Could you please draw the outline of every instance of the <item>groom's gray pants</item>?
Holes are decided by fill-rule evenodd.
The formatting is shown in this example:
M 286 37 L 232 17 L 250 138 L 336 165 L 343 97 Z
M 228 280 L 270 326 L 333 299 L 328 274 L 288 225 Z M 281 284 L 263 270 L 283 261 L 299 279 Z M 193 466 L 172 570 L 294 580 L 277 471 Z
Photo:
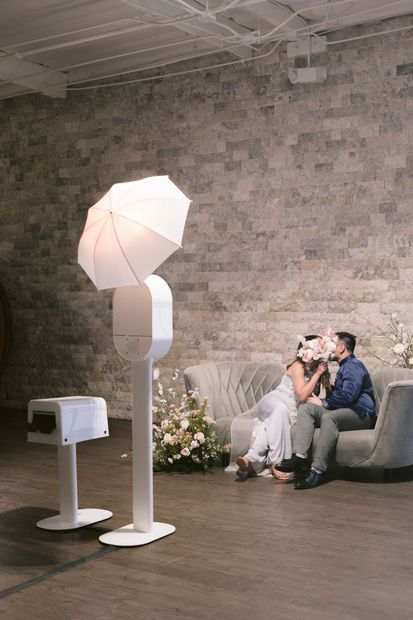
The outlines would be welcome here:
M 352 410 L 347 408 L 332 410 L 325 409 L 324 407 L 310 403 L 304 403 L 298 407 L 298 414 L 293 447 L 294 452 L 306 458 L 312 443 L 315 428 L 320 428 L 320 434 L 316 448 L 313 454 L 312 468 L 320 472 L 325 472 L 327 468 L 329 458 L 336 446 L 340 431 L 367 429 L 372 428 L 372 422 L 370 417 L 367 413 L 363 419 Z

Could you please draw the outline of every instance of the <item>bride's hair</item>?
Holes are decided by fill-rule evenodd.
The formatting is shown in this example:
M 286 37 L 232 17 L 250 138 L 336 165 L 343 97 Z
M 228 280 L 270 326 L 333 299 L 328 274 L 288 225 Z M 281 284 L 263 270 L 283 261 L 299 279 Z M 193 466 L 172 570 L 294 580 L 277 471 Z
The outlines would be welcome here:
M 287 365 L 287 370 L 293 363 L 298 362 L 303 366 L 304 370 L 304 374 L 307 381 L 312 377 L 316 369 L 320 362 L 321 361 L 313 361 L 307 365 L 297 354 L 294 361 Z M 315 340 L 321 336 L 311 334 L 304 337 L 305 341 Z M 313 390 L 314 394 L 319 395 L 320 391 L 320 382 L 319 380 Z M 304 343 L 300 342 L 297 349 L 297 353 L 302 347 Z

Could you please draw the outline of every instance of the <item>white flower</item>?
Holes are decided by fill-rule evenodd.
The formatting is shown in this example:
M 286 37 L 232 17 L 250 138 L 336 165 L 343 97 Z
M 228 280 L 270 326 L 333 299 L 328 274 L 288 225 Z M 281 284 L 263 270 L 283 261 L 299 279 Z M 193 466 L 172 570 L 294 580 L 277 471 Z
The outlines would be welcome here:
M 167 458 L 169 459 L 167 459 L 170 464 L 174 463 L 173 462 L 173 459 L 169 457 Z
M 410 359 L 409 357 L 408 364 L 411 366 L 413 366 L 413 357 L 411 357 Z
M 159 369 L 157 368 L 156 367 L 153 371 L 153 378 L 156 382 L 159 379 L 160 373 Z
M 181 455 L 184 456 L 189 456 L 190 454 L 190 450 L 186 447 L 184 447 L 181 451 Z
M 397 354 L 401 354 L 404 352 L 406 347 L 405 346 L 403 343 L 398 343 L 393 347 L 393 351 Z
M 199 447 L 199 445 L 198 441 L 194 440 L 193 440 L 190 445 L 190 450 L 194 450 L 195 448 Z
M 128 454 L 127 453 L 123 453 L 122 455 L 121 453 L 121 458 L 127 458 Z
M 172 435 L 169 433 L 165 433 L 164 437 L 162 441 L 163 444 L 166 445 L 172 442 Z
M 205 441 L 205 436 L 203 432 L 199 431 L 195 434 L 195 439 L 202 445 Z
M 392 312 L 391 317 L 393 320 L 397 318 L 397 314 L 396 313 L 393 313 Z
M 189 421 L 185 419 L 181 422 L 181 428 L 182 430 L 186 430 L 187 429 L 189 425 Z
M 312 350 L 308 349 L 305 350 L 304 349 L 300 357 L 304 361 L 302 362 L 308 363 L 312 361 L 313 359 L 313 354 Z

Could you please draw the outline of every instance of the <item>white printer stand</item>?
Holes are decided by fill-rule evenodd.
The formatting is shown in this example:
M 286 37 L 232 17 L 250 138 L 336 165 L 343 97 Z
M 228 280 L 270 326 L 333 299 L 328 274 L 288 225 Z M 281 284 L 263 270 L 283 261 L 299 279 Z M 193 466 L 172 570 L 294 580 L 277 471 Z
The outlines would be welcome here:
M 28 408 L 28 441 L 58 446 L 58 459 L 60 514 L 37 522 L 39 528 L 49 530 L 68 530 L 80 528 L 112 517 L 112 512 L 101 509 L 78 509 L 76 443 L 87 440 L 109 436 L 106 403 L 104 399 L 97 397 L 70 397 L 30 400 Z

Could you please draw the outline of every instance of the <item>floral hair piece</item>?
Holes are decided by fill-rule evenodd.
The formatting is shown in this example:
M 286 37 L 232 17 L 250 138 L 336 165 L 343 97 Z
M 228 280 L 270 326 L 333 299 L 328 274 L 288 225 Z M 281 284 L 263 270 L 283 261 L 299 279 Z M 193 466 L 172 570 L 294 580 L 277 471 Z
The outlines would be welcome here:
M 332 359 L 336 348 L 336 344 L 338 339 L 333 329 L 331 328 L 327 328 L 321 332 L 321 336 L 307 341 L 304 336 L 298 336 L 298 339 L 302 346 L 297 352 L 297 356 L 305 363 L 309 363 L 315 361 L 321 361 L 326 362 Z

